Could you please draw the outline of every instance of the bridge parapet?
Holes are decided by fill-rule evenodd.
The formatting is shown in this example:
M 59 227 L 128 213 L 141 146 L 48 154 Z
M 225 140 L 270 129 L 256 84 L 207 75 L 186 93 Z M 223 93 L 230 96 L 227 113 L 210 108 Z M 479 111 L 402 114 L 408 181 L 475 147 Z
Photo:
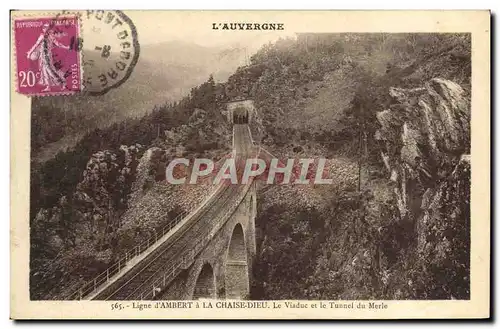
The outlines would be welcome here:
M 203 251 L 213 238 L 234 212 L 238 206 L 240 204 L 251 187 L 253 180 L 250 180 L 248 185 L 239 185 L 240 189 L 237 197 L 232 199 L 230 205 L 225 212 L 219 213 L 215 220 L 215 226 L 211 229 L 209 234 L 203 236 L 202 240 L 197 243 L 194 248 L 189 251 L 181 257 L 165 271 L 157 271 L 162 273 L 156 273 L 151 276 L 157 278 L 149 284 L 148 284 L 139 292 L 134 293 L 131 297 L 142 300 L 150 300 L 155 299 L 156 296 L 161 295 L 162 290 L 183 270 L 188 269 L 194 262 L 199 253 Z
M 135 246 L 127 252 L 104 271 L 94 278 L 86 282 L 75 289 L 62 300 L 92 299 L 102 288 L 111 283 L 122 274 L 138 264 L 145 255 L 159 247 L 164 241 L 168 234 L 176 229 L 196 213 L 199 209 L 203 207 L 205 203 L 202 203 L 198 208 L 193 211 L 184 211 L 160 229 L 150 238 L 140 244 Z M 217 188 L 212 191 L 211 195 L 217 194 Z M 211 199 L 207 197 L 206 201 Z
M 190 213 L 188 212 L 182 212 L 171 221 L 170 221 L 158 231 L 154 230 L 154 235 L 145 241 L 135 246 L 126 252 L 116 261 L 105 270 L 95 277 L 82 285 L 76 290 L 65 297 L 64 300 L 70 300 L 81 299 L 95 292 L 103 285 L 109 282 L 123 270 L 127 269 L 128 265 L 135 263 L 134 260 L 144 252 L 156 243 L 177 225 Z

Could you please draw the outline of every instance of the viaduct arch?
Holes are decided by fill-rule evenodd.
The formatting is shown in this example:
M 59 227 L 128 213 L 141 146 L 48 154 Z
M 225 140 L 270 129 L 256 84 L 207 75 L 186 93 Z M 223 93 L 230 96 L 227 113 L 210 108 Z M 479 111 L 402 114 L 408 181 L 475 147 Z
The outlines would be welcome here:
M 216 298 L 216 288 L 215 284 L 216 284 L 215 278 L 214 271 L 210 263 L 205 263 L 202 268 L 197 278 L 194 288 L 193 294 L 191 299 L 212 298 Z
M 242 226 L 238 223 L 234 228 L 228 248 L 225 269 L 226 299 L 245 299 L 249 293 L 249 283 L 248 262 L 244 232 Z

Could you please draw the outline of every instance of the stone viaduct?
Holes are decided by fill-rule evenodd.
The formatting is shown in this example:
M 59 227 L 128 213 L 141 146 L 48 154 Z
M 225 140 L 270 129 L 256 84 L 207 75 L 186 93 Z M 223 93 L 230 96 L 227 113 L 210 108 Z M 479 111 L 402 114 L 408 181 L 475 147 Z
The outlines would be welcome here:
M 88 282 L 69 295 L 67 299 L 108 300 L 154 300 L 215 298 L 220 299 L 248 299 L 252 261 L 256 254 L 255 235 L 255 220 L 257 207 L 255 183 L 251 180 L 246 184 L 230 184 L 223 182 L 209 195 L 199 207 L 182 218 L 177 219 L 154 239 L 143 243 L 96 278 Z M 254 146 L 248 123 L 253 111 L 253 103 L 247 100 L 228 104 L 229 117 L 233 123 L 233 156 L 241 160 L 257 156 L 258 147 Z

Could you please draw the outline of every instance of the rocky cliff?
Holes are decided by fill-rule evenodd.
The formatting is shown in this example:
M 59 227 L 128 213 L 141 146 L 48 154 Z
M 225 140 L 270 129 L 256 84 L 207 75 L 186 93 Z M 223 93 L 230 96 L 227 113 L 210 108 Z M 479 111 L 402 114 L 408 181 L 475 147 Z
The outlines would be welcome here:
M 323 186 L 314 188 L 276 187 L 259 192 L 257 225 L 258 231 L 258 256 L 254 276 L 253 297 L 259 299 L 285 298 L 344 299 L 466 299 L 470 297 L 469 275 L 470 227 L 470 184 L 469 139 L 470 105 L 468 95 L 459 85 L 449 80 L 436 78 L 429 81 L 422 87 L 406 89 L 392 87 L 385 90 L 393 100 L 375 116 L 379 126 L 376 135 L 382 166 L 382 172 L 368 163 L 363 164 L 361 190 L 358 190 L 358 165 L 354 161 L 337 157 L 329 160 L 330 170 L 335 183 L 331 186 Z
M 118 151 L 105 150 L 97 152 L 91 156 L 87 163 L 80 182 L 72 194 L 61 196 L 58 203 L 51 208 L 40 209 L 31 223 L 31 237 L 32 249 L 30 266 L 31 272 L 31 298 L 57 298 L 69 285 L 94 275 L 106 266 L 112 259 L 117 240 L 116 231 L 120 225 L 120 219 L 128 205 L 131 185 L 135 178 L 136 170 L 142 146 L 137 144 L 129 146 L 122 145 Z M 53 286 L 53 282 L 58 282 L 57 287 Z
M 390 175 L 399 216 L 395 220 L 409 222 L 415 232 L 415 263 L 407 283 L 407 293 L 414 297 L 427 298 L 469 298 L 470 200 L 470 103 L 463 89 L 452 81 L 436 78 L 419 88 L 409 89 L 389 88 L 393 103 L 389 109 L 379 112 L 377 117 L 381 126 L 377 133 L 378 140 L 383 144 L 382 158 Z

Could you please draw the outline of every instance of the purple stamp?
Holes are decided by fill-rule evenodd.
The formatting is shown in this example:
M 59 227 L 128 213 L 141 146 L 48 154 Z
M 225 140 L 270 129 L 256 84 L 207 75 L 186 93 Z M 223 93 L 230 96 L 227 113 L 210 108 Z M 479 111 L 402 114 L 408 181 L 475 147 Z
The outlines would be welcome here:
M 57 15 L 53 17 L 35 18 L 20 18 L 14 20 L 14 32 L 17 68 L 17 92 L 31 96 L 40 95 L 50 95 L 73 94 L 82 91 L 82 76 L 80 54 L 82 44 L 80 36 L 80 24 L 77 15 Z

